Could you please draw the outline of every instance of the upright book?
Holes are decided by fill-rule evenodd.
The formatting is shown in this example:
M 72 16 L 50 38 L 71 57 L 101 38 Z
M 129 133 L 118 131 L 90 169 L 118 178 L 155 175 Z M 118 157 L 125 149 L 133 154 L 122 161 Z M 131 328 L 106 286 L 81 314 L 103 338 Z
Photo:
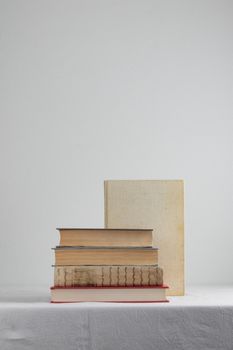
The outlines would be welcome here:
M 184 192 L 182 180 L 111 180 L 105 182 L 105 224 L 106 228 L 132 228 L 136 227 L 141 229 L 154 228 L 156 233 L 153 244 L 159 247 L 159 265 L 164 269 L 164 283 L 169 284 L 169 295 L 184 295 Z

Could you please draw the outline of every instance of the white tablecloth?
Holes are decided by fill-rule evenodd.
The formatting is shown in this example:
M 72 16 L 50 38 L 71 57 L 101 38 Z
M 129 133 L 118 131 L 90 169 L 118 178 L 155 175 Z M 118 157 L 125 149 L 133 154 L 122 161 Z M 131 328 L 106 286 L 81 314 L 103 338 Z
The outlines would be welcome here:
M 184 349 L 191 350 L 233 350 L 233 286 L 229 287 L 193 288 L 188 289 L 186 297 L 169 297 L 170 303 L 158 304 L 130 304 L 96 303 L 64 304 L 49 304 L 49 292 L 45 290 L 16 291 L 0 289 L 0 350 L 21 350 L 25 349 L 36 350 L 152 350 L 180 350 Z

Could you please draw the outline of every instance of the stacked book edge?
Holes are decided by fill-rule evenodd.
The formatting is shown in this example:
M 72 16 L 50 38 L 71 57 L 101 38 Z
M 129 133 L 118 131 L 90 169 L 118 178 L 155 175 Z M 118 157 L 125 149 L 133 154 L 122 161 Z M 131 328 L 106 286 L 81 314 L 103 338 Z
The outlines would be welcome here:
M 166 298 L 166 289 L 169 287 L 162 285 L 164 286 L 130 287 L 72 287 L 67 288 L 61 287 L 52 287 L 51 292 L 52 302 L 57 303 L 88 302 L 154 302 L 169 302 Z
M 55 255 L 54 276 L 54 287 L 51 288 L 51 302 L 71 302 L 92 301 L 125 302 L 158 302 L 167 301 L 166 296 L 166 292 L 167 286 L 163 285 L 163 271 L 158 265 L 158 248 L 152 246 L 152 234 L 153 230 L 147 229 L 80 229 L 60 228 L 60 245 L 54 248 Z

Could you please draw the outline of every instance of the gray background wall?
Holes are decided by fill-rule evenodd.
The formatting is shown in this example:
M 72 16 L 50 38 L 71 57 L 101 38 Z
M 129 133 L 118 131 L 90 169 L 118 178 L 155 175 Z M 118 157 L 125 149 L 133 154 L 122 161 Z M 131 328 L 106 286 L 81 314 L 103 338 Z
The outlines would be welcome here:
M 0 283 L 22 285 L 51 285 L 53 254 L 50 248 L 59 242 L 56 226 L 103 226 L 103 179 L 178 179 L 185 178 L 186 252 L 186 284 L 205 283 L 232 283 L 233 208 L 233 104 L 232 100 L 233 84 L 233 2 L 224 0 L 167 0 L 163 1 L 133 0 L 74 0 L 0 0 L 0 146 L 1 160 L 0 183 Z

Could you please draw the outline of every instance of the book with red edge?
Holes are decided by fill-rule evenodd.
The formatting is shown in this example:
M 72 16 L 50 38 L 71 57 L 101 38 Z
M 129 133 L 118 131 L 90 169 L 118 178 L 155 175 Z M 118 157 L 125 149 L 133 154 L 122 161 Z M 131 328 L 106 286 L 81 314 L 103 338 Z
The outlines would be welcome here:
M 51 303 L 65 303 L 88 302 L 109 302 L 132 303 L 145 303 L 164 302 L 168 302 L 166 295 L 166 291 L 169 286 L 164 285 L 160 286 L 151 286 L 117 287 L 106 286 L 102 287 L 51 287 Z

